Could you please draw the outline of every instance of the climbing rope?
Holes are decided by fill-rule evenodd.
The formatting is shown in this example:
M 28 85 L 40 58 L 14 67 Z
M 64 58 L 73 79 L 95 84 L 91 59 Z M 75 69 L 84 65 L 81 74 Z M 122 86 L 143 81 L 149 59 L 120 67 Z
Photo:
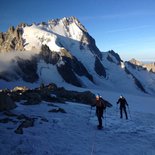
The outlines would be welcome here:
M 93 141 L 92 146 L 91 155 L 93 155 L 94 154 L 95 146 L 96 135 L 97 131 L 95 131 L 93 137 Z

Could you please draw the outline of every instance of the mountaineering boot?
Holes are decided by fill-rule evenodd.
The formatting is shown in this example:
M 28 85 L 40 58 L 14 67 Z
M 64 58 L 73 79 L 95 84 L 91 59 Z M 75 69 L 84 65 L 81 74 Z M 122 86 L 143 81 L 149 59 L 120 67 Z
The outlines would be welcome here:
M 102 129 L 104 127 L 100 125 L 97 126 L 98 129 Z

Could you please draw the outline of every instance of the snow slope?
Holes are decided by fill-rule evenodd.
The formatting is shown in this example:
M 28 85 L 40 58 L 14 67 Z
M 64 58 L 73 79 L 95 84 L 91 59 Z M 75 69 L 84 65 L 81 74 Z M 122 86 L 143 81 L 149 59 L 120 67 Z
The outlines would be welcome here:
M 27 116 L 34 117 L 36 118 L 34 127 L 24 128 L 24 134 L 22 135 L 15 134 L 14 131 L 17 128 L 18 124 L 9 123 L 0 125 L 0 154 L 3 155 L 68 155 L 104 155 L 102 154 L 111 155 L 155 155 L 155 103 L 155 99 L 147 95 L 143 96 L 139 95 L 123 94 L 126 98 L 129 104 L 130 111 L 129 116 L 129 120 L 121 119 L 119 117 L 119 113 L 117 105 L 116 107 L 116 102 L 119 96 L 119 93 L 109 91 L 101 90 L 93 90 L 94 93 L 98 92 L 106 99 L 110 101 L 113 105 L 113 107 L 106 110 L 106 114 L 104 114 L 104 130 L 97 130 L 96 127 L 97 123 L 97 119 L 95 115 L 95 108 L 91 111 L 90 106 L 82 104 L 74 103 L 69 103 L 64 104 L 58 103 L 53 104 L 58 107 L 49 106 L 50 103 L 42 102 L 42 104 L 30 106 L 23 105 L 19 103 L 17 108 L 12 111 L 13 113 L 20 114 L 24 114 Z M 50 113 L 47 111 L 57 108 L 62 107 L 67 113 Z M 3 113 L 0 113 L 0 118 L 4 117 Z M 48 122 L 42 120 L 46 118 Z

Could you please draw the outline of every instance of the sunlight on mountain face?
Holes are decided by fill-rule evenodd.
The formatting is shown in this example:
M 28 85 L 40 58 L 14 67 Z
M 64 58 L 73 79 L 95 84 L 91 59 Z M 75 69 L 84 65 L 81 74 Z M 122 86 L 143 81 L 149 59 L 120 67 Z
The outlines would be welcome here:
M 124 69 L 125 67 L 125 66 L 124 62 L 121 62 L 121 68 Z

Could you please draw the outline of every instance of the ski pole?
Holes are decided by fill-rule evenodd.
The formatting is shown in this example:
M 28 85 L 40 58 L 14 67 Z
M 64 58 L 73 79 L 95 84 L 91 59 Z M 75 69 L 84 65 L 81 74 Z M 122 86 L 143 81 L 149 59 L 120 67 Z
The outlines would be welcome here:
M 92 107 L 92 106 L 90 108 L 88 120 L 88 125 L 91 117 Z
M 105 128 L 106 126 L 106 108 L 105 110 Z
M 129 115 L 131 120 L 132 120 L 131 114 L 130 111 L 129 106 L 127 106 L 128 108 Z

